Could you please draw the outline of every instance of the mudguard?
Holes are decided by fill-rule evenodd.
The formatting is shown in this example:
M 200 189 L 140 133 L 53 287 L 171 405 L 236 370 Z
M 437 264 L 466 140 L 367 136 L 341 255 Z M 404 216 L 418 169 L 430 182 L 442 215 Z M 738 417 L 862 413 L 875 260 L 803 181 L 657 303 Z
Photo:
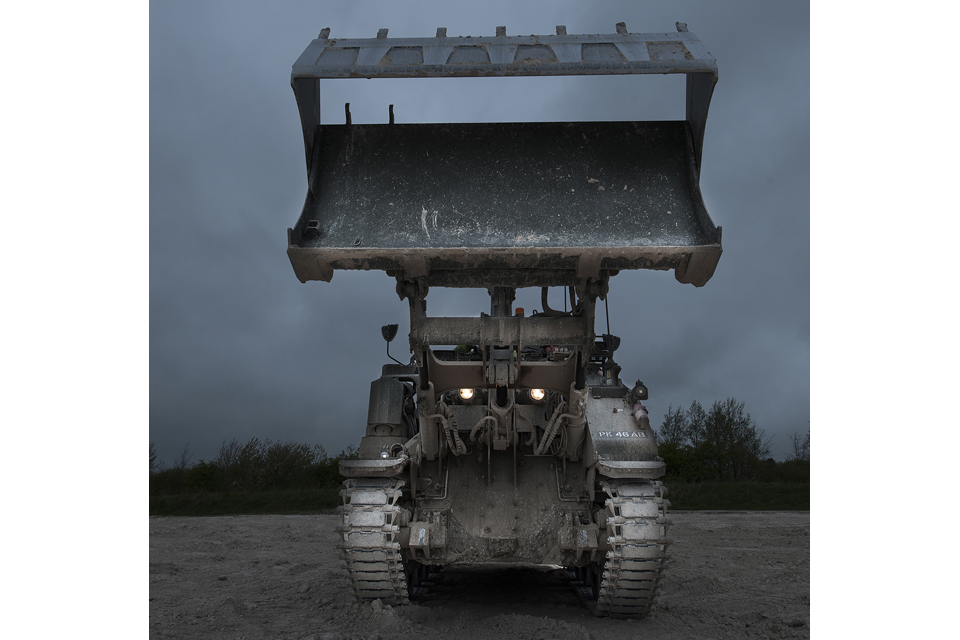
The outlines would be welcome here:
M 663 477 L 666 465 L 657 455 L 656 436 L 647 424 L 641 426 L 633 415 L 633 411 L 624 398 L 606 398 L 588 394 L 586 406 L 586 413 L 588 429 L 584 455 L 584 461 L 587 467 L 596 469 L 597 474 L 613 478 L 640 478 L 651 479 Z
M 373 459 L 345 459 L 340 461 L 339 468 L 341 475 L 350 478 L 370 477 L 379 478 L 388 478 L 400 475 L 407 466 L 409 458 L 405 455 L 396 457 Z

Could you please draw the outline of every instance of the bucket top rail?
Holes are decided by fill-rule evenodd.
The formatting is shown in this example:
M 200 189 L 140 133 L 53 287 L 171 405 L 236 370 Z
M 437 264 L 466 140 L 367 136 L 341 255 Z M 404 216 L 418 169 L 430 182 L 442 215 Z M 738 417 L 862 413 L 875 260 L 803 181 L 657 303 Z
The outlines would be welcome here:
M 707 114 L 718 72 L 716 60 L 685 24 L 677 22 L 677 33 L 628 33 L 624 23 L 618 23 L 615 34 L 567 34 L 565 26 L 557 26 L 557 35 L 507 36 L 505 27 L 498 27 L 496 36 L 464 37 L 447 37 L 446 28 L 439 28 L 435 38 L 387 38 L 388 29 L 381 29 L 376 38 L 330 38 L 330 28 L 325 28 L 310 44 L 293 66 L 291 81 L 299 103 L 306 138 L 309 126 L 319 125 L 319 96 L 316 81 L 323 78 L 387 78 L 665 74 L 687 74 L 686 118 L 693 130 L 698 170 Z

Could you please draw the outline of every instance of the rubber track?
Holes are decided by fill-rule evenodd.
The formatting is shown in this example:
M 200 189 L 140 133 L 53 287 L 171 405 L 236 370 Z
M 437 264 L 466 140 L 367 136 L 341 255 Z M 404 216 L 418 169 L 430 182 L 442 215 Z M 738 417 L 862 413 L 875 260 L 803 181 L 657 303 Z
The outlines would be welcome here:
M 398 538 L 400 508 L 397 504 L 401 496 L 404 480 L 375 478 L 346 479 L 340 494 L 344 504 L 337 509 L 342 523 L 337 527 L 341 540 L 337 546 L 342 552 L 342 556 L 356 596 L 360 600 L 371 600 L 379 599 L 386 604 L 396 605 L 409 603 L 407 584 Z
M 660 482 L 622 481 L 602 481 L 601 485 L 608 496 L 606 500 L 608 542 L 612 548 L 607 552 L 594 613 L 599 616 L 618 618 L 639 618 L 648 614 L 657 597 L 666 559 L 668 521 L 665 513 L 670 502 L 663 497 L 664 491 Z

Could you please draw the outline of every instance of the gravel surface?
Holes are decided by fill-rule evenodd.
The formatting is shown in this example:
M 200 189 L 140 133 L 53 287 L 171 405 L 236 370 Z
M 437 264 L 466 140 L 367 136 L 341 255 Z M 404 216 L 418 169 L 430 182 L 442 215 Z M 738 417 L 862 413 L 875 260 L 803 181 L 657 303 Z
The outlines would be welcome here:
M 150 518 L 150 638 L 335 640 L 413 638 L 454 640 L 523 639 L 567 639 L 808 638 L 810 634 L 809 512 L 688 512 L 671 514 L 671 558 L 658 604 L 645 620 L 612 620 L 593 617 L 578 599 L 563 571 L 512 570 L 477 572 L 445 570 L 416 604 L 400 607 L 355 603 L 337 551 L 336 515 L 302 516 L 246 516 L 191 518 L 154 517 Z

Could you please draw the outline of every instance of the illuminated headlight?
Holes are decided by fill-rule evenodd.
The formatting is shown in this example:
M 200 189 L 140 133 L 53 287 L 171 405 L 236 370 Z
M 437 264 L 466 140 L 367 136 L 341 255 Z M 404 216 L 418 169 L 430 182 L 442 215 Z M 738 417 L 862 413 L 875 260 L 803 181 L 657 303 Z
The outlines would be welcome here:
M 474 396 L 474 390 L 465 388 L 459 390 L 459 394 L 462 400 L 471 400 Z
M 382 459 L 385 459 L 390 457 L 390 453 L 388 451 L 384 450 L 382 450 L 380 455 Z
M 530 389 L 530 398 L 536 402 L 539 402 L 543 400 L 545 396 L 545 389 Z

